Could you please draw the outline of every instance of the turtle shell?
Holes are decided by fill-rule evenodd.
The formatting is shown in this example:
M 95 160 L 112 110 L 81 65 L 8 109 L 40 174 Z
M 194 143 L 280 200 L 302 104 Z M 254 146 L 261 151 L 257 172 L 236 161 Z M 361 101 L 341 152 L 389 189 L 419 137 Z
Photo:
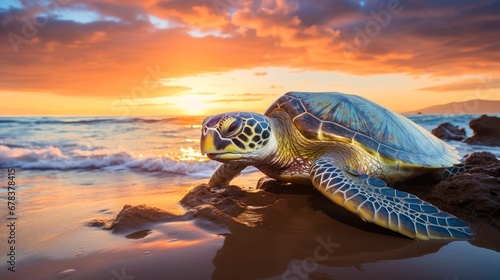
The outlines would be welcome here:
M 333 92 L 320 92 L 316 93 L 300 92 L 288 92 L 272 104 L 265 114 L 271 117 L 275 111 L 284 111 L 289 115 L 293 124 L 304 137 L 315 140 L 324 141 L 338 141 L 352 144 L 366 151 L 387 164 L 396 164 L 402 163 L 407 165 L 437 168 L 448 167 L 458 163 L 460 157 L 454 148 L 402 115 L 395 113 L 373 102 L 359 96 Z

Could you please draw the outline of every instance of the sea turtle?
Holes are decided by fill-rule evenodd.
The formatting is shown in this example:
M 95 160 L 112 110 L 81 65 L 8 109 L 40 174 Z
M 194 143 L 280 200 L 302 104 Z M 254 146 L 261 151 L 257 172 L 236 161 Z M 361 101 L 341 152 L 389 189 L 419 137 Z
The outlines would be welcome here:
M 358 215 L 362 220 L 371 222 L 414 239 L 470 239 L 474 233 L 463 220 L 443 211 L 411 194 L 389 187 L 395 183 L 428 172 L 440 172 L 446 176 L 461 170 L 459 156 L 456 150 L 407 118 L 359 96 L 333 92 L 288 92 L 275 101 L 264 114 L 245 112 L 224 113 L 206 118 L 202 125 L 200 148 L 210 159 L 222 162 L 209 181 L 209 187 L 224 187 L 247 166 L 254 166 L 268 176 L 282 182 L 305 184 L 311 184 L 333 202 Z

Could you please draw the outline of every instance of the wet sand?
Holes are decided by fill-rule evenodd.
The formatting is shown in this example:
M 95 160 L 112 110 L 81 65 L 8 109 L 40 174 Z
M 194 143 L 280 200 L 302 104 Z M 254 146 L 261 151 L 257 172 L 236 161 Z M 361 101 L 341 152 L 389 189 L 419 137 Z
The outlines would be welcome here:
M 37 239 L 36 250 L 43 251 L 39 256 L 27 247 L 18 253 L 31 256 L 20 260 L 17 273 L 6 274 L 2 263 L 0 279 L 354 279 L 496 279 L 500 272 L 499 233 L 479 221 L 467 220 L 477 233 L 475 241 L 415 241 L 362 221 L 354 215 L 335 205 L 310 186 L 284 185 L 269 180 L 259 191 L 254 187 L 261 174 L 253 173 L 244 175 L 235 181 L 236 185 L 220 191 L 208 190 L 201 180 L 181 193 L 164 193 L 160 190 L 143 194 L 139 191 L 97 202 L 91 199 L 92 190 L 87 193 L 78 190 L 77 195 L 89 195 L 89 200 L 50 210 L 39 209 L 31 212 L 31 220 L 25 217 L 26 224 L 38 220 L 46 226 L 44 231 L 25 233 L 23 240 L 26 244 L 29 238 Z

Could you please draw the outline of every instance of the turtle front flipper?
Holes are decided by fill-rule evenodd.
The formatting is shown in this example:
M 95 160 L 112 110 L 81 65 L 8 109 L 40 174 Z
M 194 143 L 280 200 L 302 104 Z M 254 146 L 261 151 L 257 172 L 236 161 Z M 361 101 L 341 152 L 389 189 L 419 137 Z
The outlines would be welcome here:
M 247 164 L 231 163 L 221 163 L 214 172 L 209 181 L 207 185 L 211 188 L 217 188 L 227 187 L 231 181 L 233 179 L 239 175 L 241 171 L 247 167 Z
M 335 203 L 358 215 L 362 220 L 376 224 L 414 239 L 426 240 L 431 239 L 470 239 L 474 233 L 464 221 L 446 212 L 440 210 L 431 204 L 420 199 L 414 195 L 388 187 L 383 180 L 363 175 L 356 176 L 354 172 L 346 172 L 340 168 L 333 155 L 326 155 L 316 160 L 311 166 L 310 174 L 313 185 L 327 197 Z

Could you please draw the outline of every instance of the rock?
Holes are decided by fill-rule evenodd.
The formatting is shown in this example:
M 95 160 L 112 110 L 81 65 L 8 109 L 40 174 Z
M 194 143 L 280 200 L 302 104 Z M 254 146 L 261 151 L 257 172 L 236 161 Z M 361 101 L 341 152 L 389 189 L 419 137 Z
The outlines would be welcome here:
M 232 228 L 236 226 L 242 225 L 250 227 L 254 227 L 262 222 L 261 216 L 258 212 L 251 209 L 260 207 L 273 205 L 278 198 L 272 195 L 258 192 L 254 193 L 243 190 L 237 186 L 232 185 L 222 189 L 211 189 L 205 184 L 201 184 L 193 189 L 183 197 L 180 204 L 189 209 L 188 214 L 193 217 L 207 219 L 224 227 Z
M 114 233 L 129 231 L 133 229 L 138 229 L 147 223 L 165 221 L 172 221 L 181 220 L 183 217 L 157 208 L 144 205 L 133 206 L 129 205 L 125 205 L 112 223 L 105 226 L 104 229 L 113 230 Z
M 481 247 L 484 247 L 498 251 L 500 250 L 500 244 L 491 243 L 490 240 L 497 240 L 500 235 L 500 167 L 497 163 L 496 166 L 486 167 L 476 167 L 463 174 L 452 177 L 450 179 L 442 181 L 433 187 L 429 193 L 420 195 L 421 198 L 435 205 L 439 208 L 453 214 L 469 223 L 471 227 L 476 233 L 475 238 L 471 243 Z
M 454 140 L 461 141 L 465 139 L 466 137 L 466 133 L 465 129 L 454 125 L 448 122 L 439 125 L 439 126 L 432 130 L 432 134 L 441 139 L 446 140 Z
M 466 166 L 486 166 L 494 164 L 499 164 L 499 161 L 495 155 L 491 153 L 487 152 L 474 152 L 476 153 L 469 154 L 464 156 Z
M 98 227 L 103 228 L 107 226 L 108 226 L 109 221 L 107 221 L 103 219 L 95 219 L 91 221 L 86 224 L 90 227 Z
M 434 186 L 431 192 L 421 195 L 421 198 L 430 202 L 445 211 L 453 213 L 467 221 L 474 222 L 481 220 L 500 230 L 500 191 L 498 177 L 490 176 L 488 170 L 475 171 L 464 173 L 443 181 Z
M 479 118 L 471 120 L 469 124 L 474 133 L 472 137 L 465 139 L 465 142 L 469 144 L 479 145 L 494 146 L 500 146 L 500 118 L 484 115 Z

